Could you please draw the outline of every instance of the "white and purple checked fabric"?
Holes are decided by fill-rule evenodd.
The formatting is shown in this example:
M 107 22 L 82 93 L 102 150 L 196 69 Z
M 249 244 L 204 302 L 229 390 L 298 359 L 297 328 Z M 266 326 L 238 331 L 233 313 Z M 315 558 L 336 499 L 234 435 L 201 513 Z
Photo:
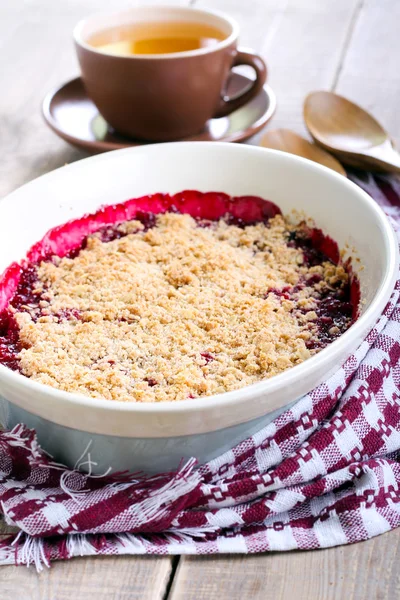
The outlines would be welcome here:
M 359 348 L 333 376 L 304 397 L 267 427 L 218 458 L 196 470 L 192 459 L 177 473 L 148 478 L 114 477 L 94 478 L 52 463 L 39 447 L 34 433 L 22 426 L 0 434 L 0 506 L 6 522 L 19 528 L 20 534 L 4 536 L 0 542 L 0 564 L 35 564 L 39 569 L 53 560 L 82 555 L 251 553 L 275 550 L 322 548 L 364 540 L 394 528 L 400 524 L 400 286 L 399 282 L 381 318 Z M 388 214 L 396 228 L 400 229 L 400 182 L 389 178 L 351 175 L 356 182 L 370 193 Z

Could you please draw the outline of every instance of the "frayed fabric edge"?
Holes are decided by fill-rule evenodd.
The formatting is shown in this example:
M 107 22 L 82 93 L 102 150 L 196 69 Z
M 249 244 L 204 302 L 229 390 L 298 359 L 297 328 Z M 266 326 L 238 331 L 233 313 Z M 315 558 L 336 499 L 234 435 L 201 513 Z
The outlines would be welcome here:
M 33 537 L 20 532 L 6 541 L 0 542 L 0 566 L 12 565 L 19 566 L 34 567 L 38 573 L 51 566 L 52 562 L 59 560 L 67 560 L 73 558 L 101 555 L 105 556 L 156 554 L 151 549 L 152 544 L 141 535 L 124 533 L 105 536 L 85 534 L 69 534 L 57 542 L 58 550 L 53 554 L 51 549 L 53 545 L 50 541 L 47 547 L 46 539 Z M 171 530 L 162 534 L 163 542 L 168 545 L 168 554 L 188 553 L 188 549 L 193 545 L 195 539 L 202 539 L 205 535 L 204 530 L 198 530 L 194 528 L 182 532 Z M 214 532 L 216 528 L 210 526 L 207 531 L 209 533 Z M 160 554 L 165 554 L 162 551 L 163 545 L 159 545 Z M 103 544 L 100 538 L 104 538 Z

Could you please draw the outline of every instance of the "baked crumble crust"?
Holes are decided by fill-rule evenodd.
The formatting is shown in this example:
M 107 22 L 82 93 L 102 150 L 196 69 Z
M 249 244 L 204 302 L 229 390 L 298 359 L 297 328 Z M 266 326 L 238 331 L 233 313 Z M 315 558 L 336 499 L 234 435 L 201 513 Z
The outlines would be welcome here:
M 295 233 L 301 235 L 302 226 L 291 225 L 283 216 L 277 215 L 267 222 L 240 227 L 224 220 L 202 223 L 185 214 L 157 214 L 154 228 L 146 229 L 140 221 L 130 221 L 117 226 L 123 237 L 104 243 L 100 233 L 88 236 L 86 247 L 73 258 L 54 258 L 39 264 L 35 293 L 40 296 L 39 306 L 26 306 L 14 312 L 23 350 L 18 355 L 21 373 L 37 381 L 66 391 L 112 400 L 147 402 L 172 401 L 215 394 L 240 388 L 280 373 L 300 363 L 319 350 L 318 305 L 326 290 L 339 288 L 349 282 L 346 270 L 327 261 L 311 266 L 304 259 L 303 249 L 289 242 Z M 329 333 L 334 337 L 340 330 L 333 324 Z

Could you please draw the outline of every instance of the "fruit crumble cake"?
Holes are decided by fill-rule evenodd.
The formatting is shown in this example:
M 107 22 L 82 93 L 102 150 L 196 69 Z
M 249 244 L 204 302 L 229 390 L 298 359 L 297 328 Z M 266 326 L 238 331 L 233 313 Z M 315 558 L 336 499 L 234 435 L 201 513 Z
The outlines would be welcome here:
M 140 402 L 176 401 L 234 390 L 276 375 L 304 361 L 341 335 L 356 316 L 357 304 L 348 267 L 340 262 L 337 244 L 304 222 L 294 224 L 271 203 L 252 197 L 230 198 L 224 194 L 202 194 L 198 192 L 183 192 L 175 196 L 161 195 L 130 201 L 55 229 L 33 248 L 24 264 L 10 267 L 7 287 L 15 287 L 7 304 L 0 313 L 0 362 L 35 381 L 63 390 L 96 398 Z M 148 206 L 153 212 L 141 210 Z

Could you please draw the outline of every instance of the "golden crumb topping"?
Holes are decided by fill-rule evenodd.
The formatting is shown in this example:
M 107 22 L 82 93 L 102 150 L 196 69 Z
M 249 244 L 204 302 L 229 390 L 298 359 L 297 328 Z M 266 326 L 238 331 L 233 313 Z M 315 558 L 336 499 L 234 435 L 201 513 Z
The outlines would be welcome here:
M 19 354 L 21 372 L 36 381 L 64 390 L 96 398 L 143 402 L 173 401 L 234 390 L 270 377 L 304 361 L 316 350 L 309 350 L 305 344 L 317 331 L 316 294 L 321 288 L 347 279 L 346 270 L 329 262 L 309 268 L 305 265 L 302 250 L 288 245 L 288 232 L 294 228 L 279 214 L 268 222 L 242 228 L 219 221 L 201 227 L 191 216 L 168 213 L 157 216 L 155 227 L 148 230 L 137 220 L 119 226 L 125 236 L 109 242 L 103 242 L 99 233 L 90 236 L 84 249 L 74 258 L 57 258 L 39 265 L 37 290 L 41 295 L 39 319 L 30 311 L 17 311 L 15 317 L 20 329 L 20 340 L 24 349 Z M 289 298 L 273 292 L 295 284 L 311 275 L 319 275 L 321 280 L 313 287 L 305 287 Z

